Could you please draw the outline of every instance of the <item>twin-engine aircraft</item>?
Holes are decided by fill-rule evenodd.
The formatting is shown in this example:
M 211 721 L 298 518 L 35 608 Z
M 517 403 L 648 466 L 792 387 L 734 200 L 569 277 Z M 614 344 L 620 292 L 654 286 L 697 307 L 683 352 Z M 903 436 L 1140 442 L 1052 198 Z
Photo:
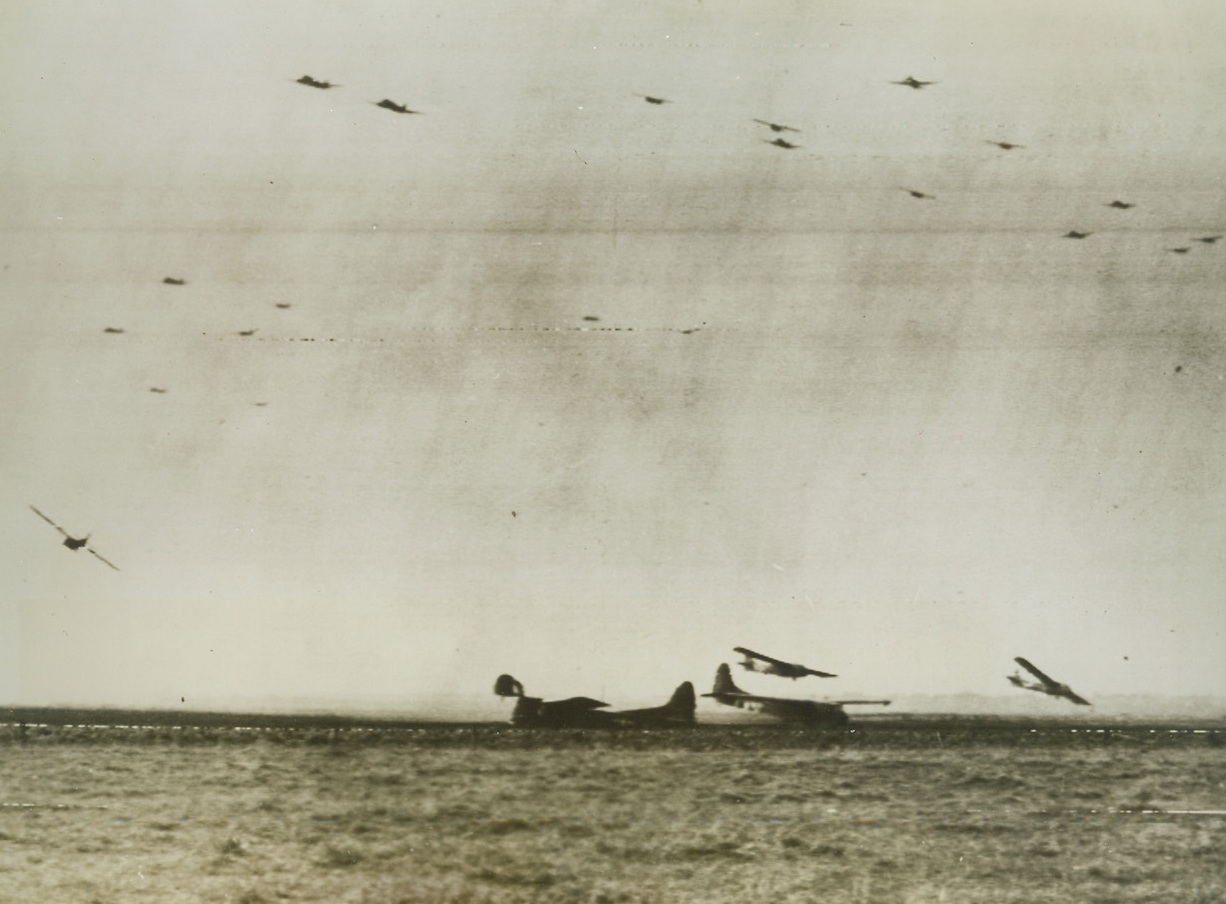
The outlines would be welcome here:
M 715 699 L 718 703 L 768 715 L 786 722 L 810 726 L 844 725 L 850 719 L 842 707 L 848 705 L 890 705 L 890 700 L 847 700 L 822 702 L 810 700 L 761 696 L 744 692 L 734 683 L 729 666 L 725 662 L 718 667 L 712 692 L 702 695 Z
M 832 678 L 838 675 L 812 669 L 800 664 L 787 663 L 742 647 L 734 647 L 734 652 L 740 653 L 744 658 L 740 664 L 744 669 L 794 679 L 809 676 Z
M 662 727 L 689 727 L 695 724 L 696 697 L 693 685 L 687 681 L 678 686 L 669 701 L 661 706 L 623 711 L 603 712 L 609 704 L 587 697 L 575 697 L 554 701 L 545 701 L 541 698 L 527 696 L 521 683 L 508 674 L 502 674 L 495 680 L 494 693 L 502 698 L 515 697 L 516 703 L 510 719 L 513 725 L 527 727 L 556 728 L 625 728 L 641 726 Z
M 1078 695 L 1066 684 L 1055 681 L 1023 657 L 1018 656 L 1014 661 L 1038 679 L 1038 683 L 1027 681 L 1017 673 L 1007 676 L 1008 680 L 1017 687 L 1067 699 L 1077 705 L 1092 705 L 1089 701 Z

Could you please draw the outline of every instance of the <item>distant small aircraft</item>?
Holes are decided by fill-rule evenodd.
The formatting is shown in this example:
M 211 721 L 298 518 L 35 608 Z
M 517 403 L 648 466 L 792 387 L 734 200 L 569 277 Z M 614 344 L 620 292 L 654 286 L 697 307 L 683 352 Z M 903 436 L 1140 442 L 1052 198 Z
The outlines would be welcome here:
M 1090 232 L 1080 232 L 1075 230 L 1071 230 L 1063 236 L 1064 238 L 1079 239 L 1084 239 L 1093 233 Z
M 248 329 L 250 330 L 239 331 L 236 335 L 247 337 L 253 336 L 257 329 Z
M 668 702 L 662 706 L 633 710 L 610 712 L 600 711 L 609 704 L 586 697 L 576 697 L 555 701 L 545 701 L 541 698 L 527 696 L 521 683 L 508 674 L 502 674 L 495 680 L 494 693 L 502 698 L 513 697 L 517 699 L 511 718 L 512 724 L 525 727 L 556 728 L 618 728 L 651 726 L 660 727 L 681 727 L 693 725 L 696 700 L 694 689 L 690 681 L 679 685 Z
M 907 192 L 912 197 L 918 199 L 936 199 L 931 195 L 921 191 L 904 188 L 902 190 Z
M 1015 657 L 1014 661 L 1038 679 L 1038 683 L 1027 681 L 1016 673 L 1006 677 L 1014 686 L 1054 696 L 1065 698 L 1078 705 L 1092 705 L 1088 701 L 1073 692 L 1068 685 L 1056 681 L 1044 673 L 1023 657 Z
M 396 103 L 386 98 L 376 103 L 372 102 L 375 106 L 393 111 L 400 114 L 416 114 L 420 112 L 410 109 L 405 105 Z
M 121 328 L 108 327 L 104 329 L 103 333 L 114 334 L 122 334 L 126 331 Z
M 1120 200 L 1114 200 L 1109 205 L 1105 205 L 1116 209 L 1125 210 L 1130 209 L 1136 206 L 1134 203 L 1127 203 Z
M 672 102 L 668 100 L 660 97 L 658 97 L 639 94 L 634 95 L 642 98 L 647 102 L 651 104 L 659 105 Z
M 292 305 L 288 303 L 275 303 L 275 307 L 279 309 L 289 309 Z
M 154 387 L 150 387 L 149 390 L 150 392 L 158 394 L 165 394 L 168 390 L 164 388 Z
M 74 551 L 84 548 L 102 562 L 116 571 L 121 570 L 88 545 L 89 533 L 83 538 L 75 538 L 34 506 L 30 505 L 31 510 L 41 518 L 56 529 L 64 538 L 63 545 Z
M 792 127 L 754 118 L 753 122 L 768 126 L 772 131 L 777 133 L 786 131 L 789 132 L 799 133 L 801 130 Z
M 994 145 L 1002 149 L 1007 151 L 1015 149 L 1024 149 L 1024 146 L 1008 142 L 988 140 L 987 143 Z
M 1191 250 L 1190 246 L 1182 246 L 1168 249 L 1170 252 L 1178 254 L 1186 254 Z
M 169 285 L 182 286 L 186 284 L 186 280 L 178 278 L 167 277 L 162 280 L 163 284 Z
M 748 671 L 753 671 L 794 679 L 809 676 L 837 678 L 836 674 L 815 670 L 801 664 L 789 663 L 764 655 L 743 647 L 734 647 L 734 652 L 740 653 L 744 657 L 740 665 Z
M 1220 235 L 1215 236 L 1201 237 L 1193 240 L 1206 244 L 1213 244 L 1224 237 Z
M 781 138 L 777 138 L 772 141 L 767 141 L 763 142 L 771 145 L 785 149 L 794 149 L 802 147 L 787 141 Z
M 936 82 L 930 81 L 920 81 L 909 75 L 906 79 L 898 81 L 890 82 L 893 84 L 907 86 L 917 90 L 929 85 L 936 84 Z
M 313 78 L 309 75 L 305 75 L 296 80 L 297 83 L 323 90 L 341 86 L 325 81 L 319 81 Z
M 744 692 L 734 683 L 729 666 L 722 662 L 717 671 L 712 692 L 702 695 L 715 699 L 718 703 L 768 715 L 786 722 L 799 724 L 811 727 L 847 724 L 849 717 L 842 707 L 848 705 L 889 705 L 889 700 L 851 700 L 822 702 L 810 700 L 760 696 Z

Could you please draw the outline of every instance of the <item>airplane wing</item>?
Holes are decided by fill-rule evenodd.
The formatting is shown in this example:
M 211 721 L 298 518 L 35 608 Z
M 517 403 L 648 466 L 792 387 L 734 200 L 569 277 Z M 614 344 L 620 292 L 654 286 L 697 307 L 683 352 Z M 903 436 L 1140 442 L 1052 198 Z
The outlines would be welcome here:
M 1015 662 L 1020 665 L 1028 671 L 1042 683 L 1046 686 L 1051 687 L 1057 686 L 1061 684 L 1044 673 L 1023 657 L 1015 657 Z
M 563 700 L 546 702 L 542 705 L 549 711 L 581 711 L 592 710 L 607 707 L 607 703 L 586 697 L 573 697 Z
M 756 652 L 743 647 L 734 647 L 734 651 L 746 656 L 781 666 L 787 666 L 791 664 Z
M 829 673 L 805 667 L 804 674 L 819 677 L 838 677 L 835 673 Z
M 118 567 L 98 553 L 91 547 L 86 546 L 86 549 L 93 555 L 105 564 L 117 571 L 121 570 Z
M 42 519 L 52 526 L 64 536 L 69 538 L 69 534 L 61 527 L 32 505 L 30 505 L 31 510 L 35 512 Z
M 1075 704 L 1082 705 L 1093 705 L 1088 701 L 1069 689 L 1064 696 Z

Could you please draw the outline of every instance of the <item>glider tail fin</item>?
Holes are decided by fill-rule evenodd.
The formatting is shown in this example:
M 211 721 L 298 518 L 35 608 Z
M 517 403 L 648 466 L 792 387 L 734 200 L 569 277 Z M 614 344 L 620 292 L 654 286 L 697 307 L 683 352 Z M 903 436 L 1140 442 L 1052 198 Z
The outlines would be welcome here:
M 664 708 L 667 715 L 672 718 L 686 720 L 693 720 L 696 708 L 696 697 L 694 688 L 691 682 L 687 681 L 677 687 Z
M 501 674 L 496 680 L 494 687 L 494 694 L 501 697 L 524 697 L 524 690 L 522 684 L 508 674 Z
M 743 693 L 732 679 L 730 667 L 725 663 L 721 663 L 716 673 L 714 684 L 712 692 L 708 696 L 717 696 L 725 694 L 739 694 Z

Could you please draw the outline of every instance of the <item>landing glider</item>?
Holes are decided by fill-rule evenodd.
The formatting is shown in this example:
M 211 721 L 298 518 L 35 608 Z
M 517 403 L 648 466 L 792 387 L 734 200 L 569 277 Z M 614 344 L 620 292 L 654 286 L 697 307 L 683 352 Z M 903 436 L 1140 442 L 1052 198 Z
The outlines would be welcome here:
M 41 518 L 56 529 L 64 538 L 63 545 L 74 551 L 84 548 L 90 553 L 112 569 L 119 571 L 118 567 L 102 556 L 88 544 L 89 537 L 88 533 L 84 538 L 74 538 L 61 527 L 34 506 L 30 505 L 31 510 Z
M 341 86 L 325 81 L 316 80 L 311 75 L 305 75 L 295 81 L 300 84 L 323 90 Z
M 679 685 L 668 702 L 662 706 L 624 711 L 604 712 L 603 708 L 609 704 L 587 697 L 575 697 L 554 701 L 545 701 L 541 698 L 527 696 L 521 683 L 508 674 L 502 674 L 495 681 L 494 693 L 501 697 L 516 697 L 516 703 L 511 718 L 512 724 L 525 727 L 558 728 L 688 727 L 693 725 L 696 700 L 693 686 L 689 681 Z
M 809 676 L 832 678 L 838 675 L 812 669 L 800 664 L 787 663 L 742 647 L 735 647 L 734 651 L 741 654 L 744 658 L 740 664 L 744 669 L 794 679 Z
M 905 80 L 896 81 L 890 82 L 893 84 L 906 86 L 916 90 L 919 90 L 929 85 L 936 84 L 936 82 L 930 81 L 924 81 L 918 80 L 909 75 Z
M 1016 673 L 1007 677 L 1012 684 L 1018 687 L 1039 692 L 1053 696 L 1065 698 L 1078 705 L 1092 705 L 1089 701 L 1076 694 L 1068 685 L 1056 681 L 1044 673 L 1023 657 L 1015 657 L 1014 661 L 1038 679 L 1038 682 L 1029 682 Z
M 397 103 L 386 98 L 378 102 L 372 102 L 375 106 L 401 114 L 415 114 L 419 112 L 408 108 L 407 105 Z
M 768 127 L 774 132 L 778 133 L 786 131 L 789 132 L 798 133 L 802 130 L 796 128 L 781 124 L 755 118 L 753 121 Z
M 850 700 L 822 702 L 809 700 L 760 696 L 744 692 L 734 683 L 729 666 L 725 662 L 718 667 L 712 692 L 702 695 L 715 699 L 718 703 L 768 715 L 786 722 L 811 727 L 844 725 L 850 720 L 843 707 L 847 705 L 889 705 L 889 700 Z

